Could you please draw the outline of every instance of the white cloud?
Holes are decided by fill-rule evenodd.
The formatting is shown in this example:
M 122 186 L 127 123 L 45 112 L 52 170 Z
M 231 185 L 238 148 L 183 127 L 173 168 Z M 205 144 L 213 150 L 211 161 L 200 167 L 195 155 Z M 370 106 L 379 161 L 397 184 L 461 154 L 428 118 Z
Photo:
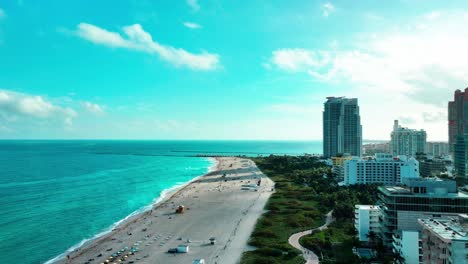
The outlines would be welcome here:
M 87 101 L 83 101 L 85 102 L 82 102 L 82 105 L 85 110 L 91 113 L 99 115 L 104 114 L 104 112 L 103 107 L 98 104 Z
M 204 51 L 198 54 L 191 53 L 183 49 L 160 44 L 152 39 L 152 36 L 147 32 L 138 24 L 123 27 L 123 30 L 125 37 L 119 33 L 109 31 L 91 24 L 83 23 L 79 23 L 76 33 L 80 37 L 96 44 L 117 48 L 122 48 L 145 52 L 151 54 L 157 54 L 162 59 L 178 67 L 186 67 L 195 70 L 202 70 L 206 71 L 216 69 L 220 67 L 219 58 L 218 54 L 209 53 Z
M 433 21 L 428 19 L 425 30 L 418 29 L 417 25 L 424 15 L 408 22 L 397 31 L 391 29 L 372 34 L 360 35 L 357 41 L 347 49 L 311 50 L 300 49 L 299 52 L 282 52 L 286 51 L 294 51 L 299 49 L 283 49 L 272 52 L 271 60 L 282 70 L 307 72 L 314 80 L 344 88 L 339 92 L 350 97 L 358 97 L 361 103 L 361 113 L 367 138 L 378 138 L 389 133 L 385 132 L 391 129 L 392 120 L 402 116 L 412 118 L 414 127 L 427 129 L 429 138 L 442 140 L 447 138 L 446 120 L 447 103 L 452 97 L 454 90 L 466 87 L 468 83 L 468 62 L 462 58 L 468 57 L 468 30 L 463 16 L 457 13 L 447 13 L 443 12 L 440 19 Z M 385 123 L 388 127 L 377 125 Z
M 186 1 L 189 6 L 190 6 L 192 10 L 196 12 L 200 10 L 200 6 L 198 2 L 198 0 L 188 0 Z
M 193 29 L 197 29 L 201 28 L 201 25 L 197 24 L 198 23 L 188 22 L 184 22 L 183 25 L 188 28 Z
M 7 16 L 6 15 L 6 14 L 4 10 L 0 8 L 0 19 L 1 19 Z
M 322 14 L 324 17 L 328 17 L 329 15 L 335 11 L 335 9 L 334 5 L 329 2 L 322 5 Z
M 16 121 L 22 118 L 28 118 L 38 120 L 62 120 L 67 125 L 71 125 L 73 120 L 78 115 L 72 108 L 58 106 L 48 101 L 41 96 L 19 93 L 8 90 L 0 90 L 0 120 L 9 122 Z
M 292 49 L 280 49 L 273 52 L 271 60 L 271 63 L 277 66 L 278 68 L 289 71 L 304 71 L 312 67 L 319 67 L 327 63 L 328 63 L 328 52 L 318 52 L 297 48 Z

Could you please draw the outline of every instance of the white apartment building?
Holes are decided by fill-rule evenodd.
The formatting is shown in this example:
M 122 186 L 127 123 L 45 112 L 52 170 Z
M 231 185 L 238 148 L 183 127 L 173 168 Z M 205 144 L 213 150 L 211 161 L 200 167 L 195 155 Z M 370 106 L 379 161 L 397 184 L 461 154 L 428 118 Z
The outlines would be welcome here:
M 356 157 L 345 162 L 344 171 L 344 184 L 347 185 L 359 184 L 378 183 L 382 183 L 385 185 L 393 185 L 400 184 L 403 178 L 420 178 L 419 169 L 419 162 L 413 158 L 408 158 L 405 156 L 394 157 L 390 154 L 380 153 L 376 153 L 373 159 L 364 159 Z
M 447 219 L 443 218 L 439 219 L 419 219 L 418 221 L 423 230 L 421 234 L 422 246 L 422 263 L 460 264 L 464 264 L 468 263 L 468 215 L 464 214 L 460 214 L 458 218 Z
M 426 154 L 427 154 L 434 157 L 444 157 L 450 154 L 449 150 L 449 146 L 448 142 L 427 142 L 426 145 Z
M 424 130 L 418 130 L 402 127 L 398 124 L 398 120 L 394 120 L 394 127 L 391 133 L 390 154 L 391 152 L 394 156 L 401 155 L 405 155 L 409 157 L 414 157 L 417 152 L 424 153 L 426 152 L 426 141 L 427 135 Z
M 380 231 L 380 226 L 379 217 L 381 213 L 381 208 L 376 205 L 355 205 L 355 227 L 358 233 L 358 237 L 360 241 L 365 242 L 369 242 L 369 237 L 370 231 L 379 236 Z
M 419 245 L 420 243 L 419 235 L 419 231 L 402 230 L 392 235 L 393 240 L 392 244 L 393 248 L 393 252 L 402 256 L 404 260 L 399 263 L 412 264 L 419 264 L 422 257 L 422 252 Z

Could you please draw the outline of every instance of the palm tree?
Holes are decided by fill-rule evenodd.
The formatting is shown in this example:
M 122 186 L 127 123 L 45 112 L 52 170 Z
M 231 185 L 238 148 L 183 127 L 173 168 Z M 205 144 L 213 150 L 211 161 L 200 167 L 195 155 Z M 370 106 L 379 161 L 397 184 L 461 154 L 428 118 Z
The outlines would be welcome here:
M 404 258 L 401 254 L 395 253 L 394 254 L 393 259 L 395 263 L 405 263 L 405 259 Z
M 373 231 L 369 231 L 367 235 L 366 235 L 369 240 L 369 243 L 372 248 L 374 245 L 375 239 L 377 238 L 377 234 Z

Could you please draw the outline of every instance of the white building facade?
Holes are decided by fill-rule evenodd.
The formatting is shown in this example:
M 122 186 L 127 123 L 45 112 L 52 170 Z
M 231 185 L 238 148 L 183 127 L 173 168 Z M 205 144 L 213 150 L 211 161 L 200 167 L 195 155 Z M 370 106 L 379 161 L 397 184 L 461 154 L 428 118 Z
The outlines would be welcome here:
M 415 153 L 426 153 L 426 141 L 427 135 L 424 130 L 419 130 L 411 129 L 399 126 L 398 121 L 395 119 L 393 131 L 391 132 L 391 136 L 390 153 L 395 156 L 400 155 L 404 155 L 410 157 L 415 157 Z
M 419 245 L 420 243 L 419 235 L 419 231 L 403 230 L 393 235 L 393 242 L 392 244 L 393 248 L 393 252 L 400 255 L 404 259 L 399 263 L 412 264 L 416 264 L 420 263 L 420 259 L 422 258 L 422 252 Z
M 381 212 L 380 206 L 374 205 L 355 205 L 355 227 L 358 233 L 358 239 L 363 242 L 369 242 L 369 235 L 372 231 L 377 237 L 379 234 L 381 229 L 379 219 Z
M 385 185 L 393 185 L 400 184 L 403 178 L 420 178 L 419 167 L 419 162 L 413 158 L 408 158 L 405 156 L 394 157 L 390 154 L 376 153 L 373 159 L 364 159 L 356 157 L 350 160 L 345 162 L 344 171 L 344 184 L 347 185 L 359 184 L 378 183 L 382 183 Z

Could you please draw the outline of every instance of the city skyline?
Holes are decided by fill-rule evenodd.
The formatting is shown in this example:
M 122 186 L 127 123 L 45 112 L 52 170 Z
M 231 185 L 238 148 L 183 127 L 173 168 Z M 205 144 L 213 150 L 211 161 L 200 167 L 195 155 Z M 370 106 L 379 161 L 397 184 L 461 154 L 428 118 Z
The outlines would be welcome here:
M 390 3 L 351 3 L 343 1 L 298 1 L 267 3 L 263 1 L 252 1 L 241 6 L 216 0 L 159 2 L 127 0 L 118 2 L 104 1 L 97 3 L 86 1 L 55 2 L 11 1 L 0 4 L 0 138 L 5 139 L 263 139 L 282 140 L 321 140 L 322 104 L 327 96 L 343 96 L 359 99 L 363 139 L 388 140 L 394 119 L 400 120 L 403 125 L 427 130 L 427 141 L 448 141 L 447 104 L 455 90 L 468 87 L 468 63 L 460 59 L 467 55 L 468 32 L 464 26 L 468 20 L 468 5 L 462 1 L 443 3 L 434 1 L 397 1 Z M 98 10 L 106 10 L 105 16 Z

